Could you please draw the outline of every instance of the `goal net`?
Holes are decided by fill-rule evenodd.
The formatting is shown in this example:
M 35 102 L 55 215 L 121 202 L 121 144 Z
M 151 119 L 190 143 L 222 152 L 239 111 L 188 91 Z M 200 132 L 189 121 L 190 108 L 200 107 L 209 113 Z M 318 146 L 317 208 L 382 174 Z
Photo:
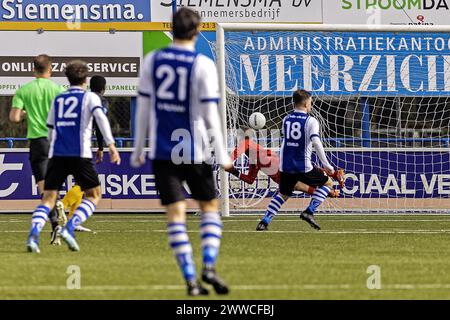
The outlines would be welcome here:
M 242 129 L 249 128 L 248 119 L 253 112 L 263 113 L 267 120 L 266 128 L 252 133 L 252 140 L 279 153 L 281 121 L 292 109 L 292 92 L 297 89 L 305 89 L 313 93 L 313 115 L 321 124 L 321 133 L 328 157 L 335 166 L 345 169 L 347 181 L 338 199 L 328 199 L 322 206 L 322 212 L 413 212 L 450 212 L 450 99 L 450 28 L 431 26 L 368 26 L 219 24 L 217 30 L 217 56 L 222 94 L 223 122 L 230 152 L 237 146 L 242 138 Z M 256 182 L 249 185 L 222 171 L 219 181 L 224 214 L 254 210 L 262 211 L 279 187 L 260 171 Z M 304 208 L 310 200 L 308 195 L 296 193 L 283 209 L 298 211 Z M 236 159 L 235 164 L 242 172 L 248 170 L 249 158 L 244 154 Z

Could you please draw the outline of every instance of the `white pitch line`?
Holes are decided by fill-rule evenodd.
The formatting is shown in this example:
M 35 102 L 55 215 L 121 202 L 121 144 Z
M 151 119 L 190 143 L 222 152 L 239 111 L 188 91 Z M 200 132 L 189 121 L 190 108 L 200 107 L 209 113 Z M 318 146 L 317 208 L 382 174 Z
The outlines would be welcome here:
M 365 229 L 363 230 L 349 230 L 343 231 L 323 230 L 319 231 L 285 230 L 281 230 L 267 231 L 263 232 L 250 230 L 224 230 L 223 233 L 249 233 L 262 234 L 266 233 L 273 234 L 318 234 L 316 235 L 325 234 L 450 234 L 450 229 L 446 230 L 369 230 Z M 96 234 L 109 233 L 167 233 L 167 230 L 95 230 Z M 28 230 L 1 230 L 0 233 L 28 233 Z M 199 231 L 188 231 L 188 233 L 199 233 Z M 91 233 L 85 233 L 88 234 L 93 234 Z
M 323 219 L 323 221 L 330 222 L 450 222 L 450 219 L 366 219 Z M 167 223 L 167 220 L 97 220 L 93 219 L 91 223 Z M 257 222 L 261 219 L 255 219 L 243 220 L 245 219 L 233 220 L 223 219 L 222 221 L 223 223 L 234 222 Z M 20 220 L 9 221 L 0 221 L 0 223 L 27 223 L 30 219 L 19 221 Z M 300 221 L 300 219 L 278 219 L 277 222 L 296 222 Z M 202 221 L 199 219 L 197 220 L 188 220 L 188 223 L 193 223 Z
M 287 290 L 322 290 L 351 289 L 351 285 L 330 285 L 326 284 L 322 285 L 318 284 L 307 284 L 303 285 L 230 285 L 233 290 L 254 291 Z M 177 290 L 185 290 L 185 285 L 138 285 L 134 286 L 126 285 L 106 285 L 104 286 L 82 286 L 80 290 L 95 291 L 154 291 Z M 70 291 L 64 286 L 0 286 L 0 291 L 56 291 L 63 291 L 65 290 Z
M 304 284 L 302 285 L 230 285 L 233 291 L 285 291 L 318 290 L 343 290 L 364 291 L 369 289 L 362 286 L 357 286 L 349 284 Z M 100 285 L 98 286 L 81 286 L 80 291 L 177 291 L 186 289 L 184 285 Z M 389 285 L 382 285 L 380 292 L 384 290 L 439 290 L 450 289 L 450 284 L 391 284 Z M 34 291 L 69 291 L 75 292 L 79 290 L 70 290 L 64 286 L 0 286 L 0 292 Z
M 369 220 L 361 219 L 323 219 L 323 221 L 330 222 L 450 222 L 450 219 L 391 219 L 367 219 Z M 146 223 L 151 222 L 164 223 L 168 222 L 165 220 L 145 220 L 147 221 L 139 220 L 128 220 L 124 221 L 116 220 L 93 220 L 93 222 L 98 223 Z M 235 222 L 257 222 L 261 219 L 252 219 L 246 220 L 242 219 L 238 220 L 234 220 L 222 219 L 222 223 Z M 280 219 L 276 221 L 283 222 L 297 222 L 301 219 Z M 202 220 L 188 220 L 188 222 L 199 222 Z

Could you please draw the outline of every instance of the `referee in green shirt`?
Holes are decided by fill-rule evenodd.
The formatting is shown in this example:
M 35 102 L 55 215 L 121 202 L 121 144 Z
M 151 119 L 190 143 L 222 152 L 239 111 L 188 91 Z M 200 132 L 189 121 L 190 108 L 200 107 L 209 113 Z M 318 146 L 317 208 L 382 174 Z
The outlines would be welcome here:
M 29 157 L 33 174 L 37 183 L 40 194 L 44 193 L 44 183 L 48 160 L 49 145 L 47 123 L 47 117 L 53 101 L 56 96 L 64 91 L 62 87 L 50 80 L 52 72 L 52 64 L 49 55 L 39 55 L 34 60 L 34 74 L 36 79 L 26 84 L 17 90 L 12 102 L 12 108 L 9 115 L 10 121 L 17 123 L 26 117 L 27 123 L 27 137 L 30 143 L 30 153 Z M 58 217 L 54 209 L 50 216 L 53 231 L 58 227 Z M 52 243 L 57 239 L 55 231 L 52 234 Z

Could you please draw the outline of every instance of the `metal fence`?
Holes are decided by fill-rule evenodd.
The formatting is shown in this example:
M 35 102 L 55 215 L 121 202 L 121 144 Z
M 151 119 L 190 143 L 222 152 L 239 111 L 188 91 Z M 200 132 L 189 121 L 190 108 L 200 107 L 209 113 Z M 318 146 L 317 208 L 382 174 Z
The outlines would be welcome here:
M 131 147 L 133 139 L 132 138 L 133 133 L 132 130 L 132 97 L 107 97 L 110 104 L 108 114 L 113 134 L 116 138 L 119 147 Z M 25 120 L 18 124 L 12 123 L 9 120 L 9 114 L 12 103 L 12 96 L 0 96 L 0 148 L 24 148 L 28 146 L 28 143 L 26 138 L 26 122 Z M 96 146 L 95 138 L 94 140 L 94 146 Z

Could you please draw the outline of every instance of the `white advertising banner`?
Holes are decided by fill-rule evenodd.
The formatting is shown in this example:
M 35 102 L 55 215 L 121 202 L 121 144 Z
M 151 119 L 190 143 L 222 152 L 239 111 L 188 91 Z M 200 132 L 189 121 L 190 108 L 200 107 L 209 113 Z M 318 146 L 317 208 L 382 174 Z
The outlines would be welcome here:
M 322 23 L 322 0 L 177 0 L 177 8 L 186 7 L 198 12 L 204 22 L 268 22 L 281 23 L 286 22 L 307 23 Z M 172 0 L 162 0 L 158 1 L 152 1 L 152 22 L 169 22 L 172 12 Z
M 5 31 L 0 33 L 0 43 L 8 44 L 1 47 L 0 54 L 0 95 L 13 95 L 19 87 L 33 79 L 33 59 L 36 55 L 45 53 L 52 57 L 53 67 L 53 80 L 61 85 L 68 86 L 68 82 L 64 74 L 65 65 L 72 59 L 81 59 L 87 62 L 91 75 L 97 74 L 107 77 L 107 95 L 114 96 L 132 96 L 136 95 L 139 71 L 142 59 L 143 49 L 142 32 L 123 32 L 114 34 L 90 32 L 46 32 L 42 33 L 23 31 Z
M 323 0 L 323 22 L 327 24 L 376 24 L 399 25 L 450 25 L 450 0 Z

